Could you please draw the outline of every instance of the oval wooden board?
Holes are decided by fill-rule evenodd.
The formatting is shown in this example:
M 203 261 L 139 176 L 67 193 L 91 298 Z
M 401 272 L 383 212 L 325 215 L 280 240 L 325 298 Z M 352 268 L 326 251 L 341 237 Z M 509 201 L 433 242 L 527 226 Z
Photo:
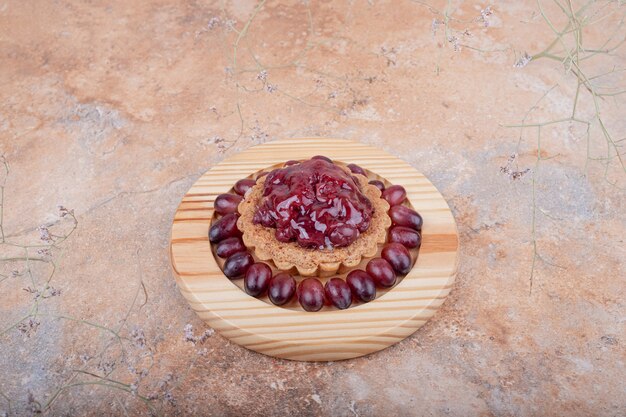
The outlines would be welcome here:
M 429 180 L 407 163 L 377 148 L 356 142 L 326 138 L 300 138 L 271 142 L 250 148 L 221 162 L 202 175 L 186 194 L 176 212 L 172 228 L 170 247 L 171 260 L 180 291 L 200 317 L 223 336 L 242 346 L 267 355 L 293 360 L 330 361 L 352 358 L 381 350 L 410 336 L 429 319 L 444 301 L 452 286 L 457 268 L 458 237 L 455 220 L 445 200 Z M 236 181 L 272 165 L 292 159 L 306 159 L 320 153 L 338 161 L 357 164 L 396 184 L 402 184 L 406 189 L 410 203 L 423 217 L 422 243 L 418 259 L 410 273 L 392 289 L 373 301 L 343 310 L 332 309 L 311 313 L 278 307 L 249 296 L 224 276 L 212 252 L 207 232 L 213 215 L 213 203 L 217 195 L 229 191 Z

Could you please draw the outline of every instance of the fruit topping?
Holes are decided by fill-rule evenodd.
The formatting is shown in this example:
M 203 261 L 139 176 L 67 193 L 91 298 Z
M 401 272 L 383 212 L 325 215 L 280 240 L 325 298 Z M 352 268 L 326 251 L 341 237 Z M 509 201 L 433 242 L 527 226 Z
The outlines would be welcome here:
M 368 229 L 373 213 L 373 206 L 367 197 L 362 193 L 356 180 L 340 167 L 321 157 L 272 171 L 266 178 L 263 193 L 263 197 L 253 217 L 253 222 L 267 227 L 276 228 L 275 238 L 282 242 L 296 241 L 301 247 L 321 249 L 330 249 L 349 245 L 357 239 L 360 234 Z
M 333 161 L 329 158 L 325 156 L 321 155 L 317 155 L 310 158 L 313 160 L 323 160 L 330 163 L 333 163 Z

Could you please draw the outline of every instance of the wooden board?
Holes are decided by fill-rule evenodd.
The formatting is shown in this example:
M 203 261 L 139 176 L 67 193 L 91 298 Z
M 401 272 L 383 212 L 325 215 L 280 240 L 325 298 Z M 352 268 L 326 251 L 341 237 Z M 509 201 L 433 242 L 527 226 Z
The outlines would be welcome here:
M 242 346 L 267 355 L 294 360 L 331 361 L 356 357 L 380 350 L 400 341 L 413 333 L 427 321 L 444 301 L 452 286 L 457 267 L 458 236 L 455 221 L 445 200 L 429 180 L 407 163 L 377 148 L 356 142 L 326 138 L 301 138 L 271 142 L 250 148 L 219 163 L 200 177 L 183 198 L 173 221 L 170 247 L 172 263 L 180 291 L 200 317 L 223 336 Z M 306 159 L 321 153 L 334 160 L 357 164 L 394 184 L 400 184 L 406 188 L 409 202 L 423 217 L 422 243 L 418 258 L 412 270 L 394 287 L 371 302 L 341 310 L 329 308 L 313 313 L 275 306 L 264 300 L 251 297 L 223 275 L 208 239 L 208 231 L 213 214 L 213 203 L 217 195 L 229 191 L 236 181 L 276 164 L 292 159 Z

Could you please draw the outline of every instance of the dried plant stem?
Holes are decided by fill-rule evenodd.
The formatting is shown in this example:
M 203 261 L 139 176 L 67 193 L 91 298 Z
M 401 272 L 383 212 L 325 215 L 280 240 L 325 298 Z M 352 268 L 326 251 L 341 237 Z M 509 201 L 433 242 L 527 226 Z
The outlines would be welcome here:
M 240 42 L 244 39 L 248 32 L 250 25 L 258 13 L 262 8 L 266 2 L 266 0 L 261 0 L 249 17 L 241 31 L 238 31 L 238 35 L 233 46 L 232 67 L 232 71 L 235 83 L 236 108 L 240 121 L 240 132 L 235 142 L 235 143 L 243 136 L 244 128 L 244 121 L 241 108 L 240 95 L 240 88 L 241 88 L 238 77 L 238 61 L 237 63 L 238 55 L 238 50 Z
M 141 400 L 151 412 L 157 415 L 160 415 L 149 399 L 145 397 L 132 392 L 130 385 L 98 376 L 97 374 L 85 373 L 100 380 L 94 381 L 88 381 L 72 383 L 63 386 L 42 407 L 43 411 L 49 411 L 52 404 L 62 392 L 78 386 L 102 386 L 113 389 L 123 391 Z
M 238 73 L 254 72 L 258 73 L 265 70 L 276 69 L 283 69 L 296 67 L 305 69 L 311 72 L 337 79 L 344 79 L 335 75 L 327 74 L 317 70 L 311 69 L 304 65 L 300 64 L 300 60 L 302 60 L 310 50 L 311 50 L 318 44 L 307 38 L 307 42 L 300 52 L 287 64 L 272 66 L 265 65 L 261 61 L 250 47 L 246 48 L 250 56 L 256 64 L 256 68 L 252 69 L 245 69 L 237 70 Z M 341 110 L 332 106 L 329 106 L 323 103 L 319 104 L 310 103 L 303 98 L 290 93 L 280 87 L 275 87 L 277 92 L 281 95 L 301 104 L 305 105 L 309 107 L 318 108 L 336 115 L 341 115 Z M 313 17 L 310 10 L 310 6 L 307 6 L 307 16 L 308 32 L 310 36 L 314 35 Z M 240 88 L 247 92 L 259 92 L 265 90 L 265 85 L 258 89 L 250 90 L 243 86 L 239 85 Z
M 43 244 L 20 244 L 8 241 L 3 228 L 3 212 L 0 211 L 0 246 L 8 246 L 18 248 L 23 251 L 23 255 L 0 258 L 0 263 L 15 262 L 24 264 L 24 270 L 15 276 L 27 275 L 31 284 L 27 290 L 35 295 L 27 314 L 0 331 L 0 338 L 4 337 L 11 331 L 19 327 L 28 320 L 33 320 L 39 326 L 38 318 L 43 318 L 72 321 L 110 334 L 114 337 L 108 341 L 97 355 L 102 357 L 113 344 L 119 344 L 123 359 L 127 356 L 125 344 L 133 341 L 120 334 L 139 298 L 139 292 L 143 289 L 147 302 L 147 293 L 142 279 L 141 266 L 139 260 L 139 283 L 131 304 L 117 329 L 112 328 L 90 321 L 76 318 L 63 314 L 54 314 L 40 311 L 41 301 L 55 294 L 50 295 L 46 294 L 57 269 L 57 263 L 52 256 L 52 249 L 62 254 L 63 248 L 62 244 L 74 233 L 78 226 L 78 221 L 73 212 L 64 208 L 60 208 L 61 216 L 69 219 L 72 225 L 69 231 L 63 234 L 51 233 L 46 226 L 42 226 L 42 239 L 46 239 Z M 37 401 L 33 402 L 41 413 L 48 411 L 61 393 L 74 387 L 90 385 L 98 385 L 127 392 L 144 402 L 153 414 L 159 414 L 147 398 L 133 392 L 130 385 L 109 378 L 110 371 L 103 377 L 88 371 L 87 365 L 82 369 L 74 370 L 64 383 L 55 390 L 43 406 Z M 33 272 L 33 266 L 34 262 L 42 264 L 49 264 L 51 268 L 47 275 L 46 279 L 39 284 Z M 0 184 L 0 210 L 4 208 L 4 189 L 9 171 L 8 164 L 4 158 L 0 157 L 6 174 Z M 92 378 L 97 378 L 99 381 L 85 381 L 75 382 L 78 375 L 87 375 Z M 0 391 L 0 396 L 6 400 L 9 410 L 9 414 L 12 414 L 11 402 L 8 396 Z M 31 251 L 36 249 L 41 253 L 48 254 L 50 258 L 33 256 Z M 1 275 L 3 281 L 12 277 L 7 275 Z
M 4 223 L 3 224 L 4 218 L 4 192 L 6 184 L 7 179 L 10 171 L 8 163 L 5 157 L 2 155 L 0 158 L 0 163 L 2 164 L 2 168 L 4 172 L 0 186 L 0 244 L 5 242 Z
M 590 77 L 582 65 L 583 61 L 599 54 L 610 54 L 626 41 L 626 36 L 614 45 L 608 47 L 623 26 L 626 15 L 626 11 L 610 35 L 600 48 L 592 49 L 584 46 L 584 27 L 603 20 L 618 11 L 614 10 L 591 22 L 589 17 L 582 17 L 584 13 L 597 2 L 591 1 L 584 4 L 576 11 L 571 0 L 567 0 L 564 4 L 557 0 L 552 0 L 568 20 L 560 31 L 556 29 L 552 21 L 544 11 L 541 1 L 537 0 L 537 4 L 541 17 L 551 30 L 555 37 L 544 50 L 531 56 L 526 62 L 534 61 L 544 58 L 560 62 L 566 72 L 575 75 L 576 85 L 570 116 L 539 122 L 527 122 L 527 118 L 538 105 L 558 84 L 546 91 L 537 102 L 527 112 L 523 118 L 521 124 L 507 125 L 507 127 L 520 128 L 520 134 L 516 149 L 518 153 L 522 141 L 524 128 L 537 128 L 537 140 L 536 147 L 537 155 L 531 181 L 531 242 L 533 249 L 529 282 L 529 293 L 532 293 L 533 281 L 535 276 L 537 259 L 543 260 L 538 251 L 536 230 L 537 220 L 537 189 L 539 178 L 540 163 L 548 158 L 541 158 L 541 133 L 543 127 L 571 123 L 579 124 L 585 126 L 586 154 L 584 171 L 587 175 L 589 160 L 604 161 L 604 179 L 615 187 L 617 182 L 609 182 L 608 177 L 609 169 L 612 159 L 618 159 L 622 173 L 626 172 L 626 167 L 620 151 L 620 146 L 609 131 L 602 115 L 600 100 L 606 97 L 621 95 L 625 91 L 603 92 L 599 91 L 599 87 L 593 84 L 592 80 L 620 71 L 614 67 L 609 71 Z M 606 157 L 602 158 L 591 157 L 591 131 L 595 125 L 606 142 Z M 593 114 L 588 119 L 580 115 L 579 106 L 584 94 L 588 94 L 593 105 Z M 592 13 L 593 18 L 612 2 L 607 2 Z M 566 36 L 573 46 L 568 46 Z M 558 47 L 562 50 L 553 52 Z M 544 260 L 548 264 L 559 267 Z
M 534 169 L 532 175 L 532 204 L 531 227 L 531 234 L 533 251 L 529 281 L 529 295 L 532 295 L 533 282 L 535 271 L 536 260 L 538 256 L 536 232 L 536 214 L 537 210 L 536 199 L 536 186 L 538 178 L 539 166 L 541 159 L 541 126 L 537 126 L 537 155 Z
M 10 398 L 6 395 L 0 389 L 0 396 L 6 401 L 8 410 L 7 409 L 8 415 L 12 415 L 12 407 Z

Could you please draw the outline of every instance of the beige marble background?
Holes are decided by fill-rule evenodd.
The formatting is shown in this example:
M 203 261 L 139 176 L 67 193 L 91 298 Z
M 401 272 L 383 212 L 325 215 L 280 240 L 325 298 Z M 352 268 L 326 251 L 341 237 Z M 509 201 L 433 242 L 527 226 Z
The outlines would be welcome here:
M 626 415 L 624 169 L 616 155 L 626 134 L 625 95 L 609 95 L 626 88 L 624 32 L 625 3 L 615 1 L 592 4 L 567 28 L 568 2 L 500 1 L 439 1 L 266 2 L 0 0 L 0 152 L 11 167 L 4 190 L 0 275 L 0 415 L 142 415 L 288 416 L 475 415 Z M 460 271 L 450 297 L 434 318 L 408 340 L 368 357 L 336 363 L 297 363 L 270 358 L 246 350 L 207 330 L 177 291 L 168 260 L 168 238 L 173 213 L 182 195 L 201 173 L 220 160 L 254 144 L 280 138 L 317 135 L 349 138 L 376 145 L 406 160 L 429 177 L 447 199 L 457 219 L 461 241 Z M 557 30 L 565 28 L 564 45 L 575 52 L 571 27 L 585 26 L 579 64 L 546 57 L 514 67 L 520 56 L 539 53 L 556 38 L 539 7 Z M 542 126 L 538 151 L 538 128 L 510 128 L 505 125 L 553 121 L 571 117 L 578 75 L 588 77 L 579 91 L 576 118 L 591 122 L 588 141 L 585 123 L 568 121 Z M 63 235 L 72 229 L 71 215 L 58 218 L 58 204 L 73 210 L 79 225 L 66 241 L 44 234 Z M 595 110 L 615 145 L 602 133 Z M 553 53 L 566 57 L 558 41 Z M 587 86 L 596 93 L 597 110 Z M 583 4 L 572 0 L 572 10 Z

